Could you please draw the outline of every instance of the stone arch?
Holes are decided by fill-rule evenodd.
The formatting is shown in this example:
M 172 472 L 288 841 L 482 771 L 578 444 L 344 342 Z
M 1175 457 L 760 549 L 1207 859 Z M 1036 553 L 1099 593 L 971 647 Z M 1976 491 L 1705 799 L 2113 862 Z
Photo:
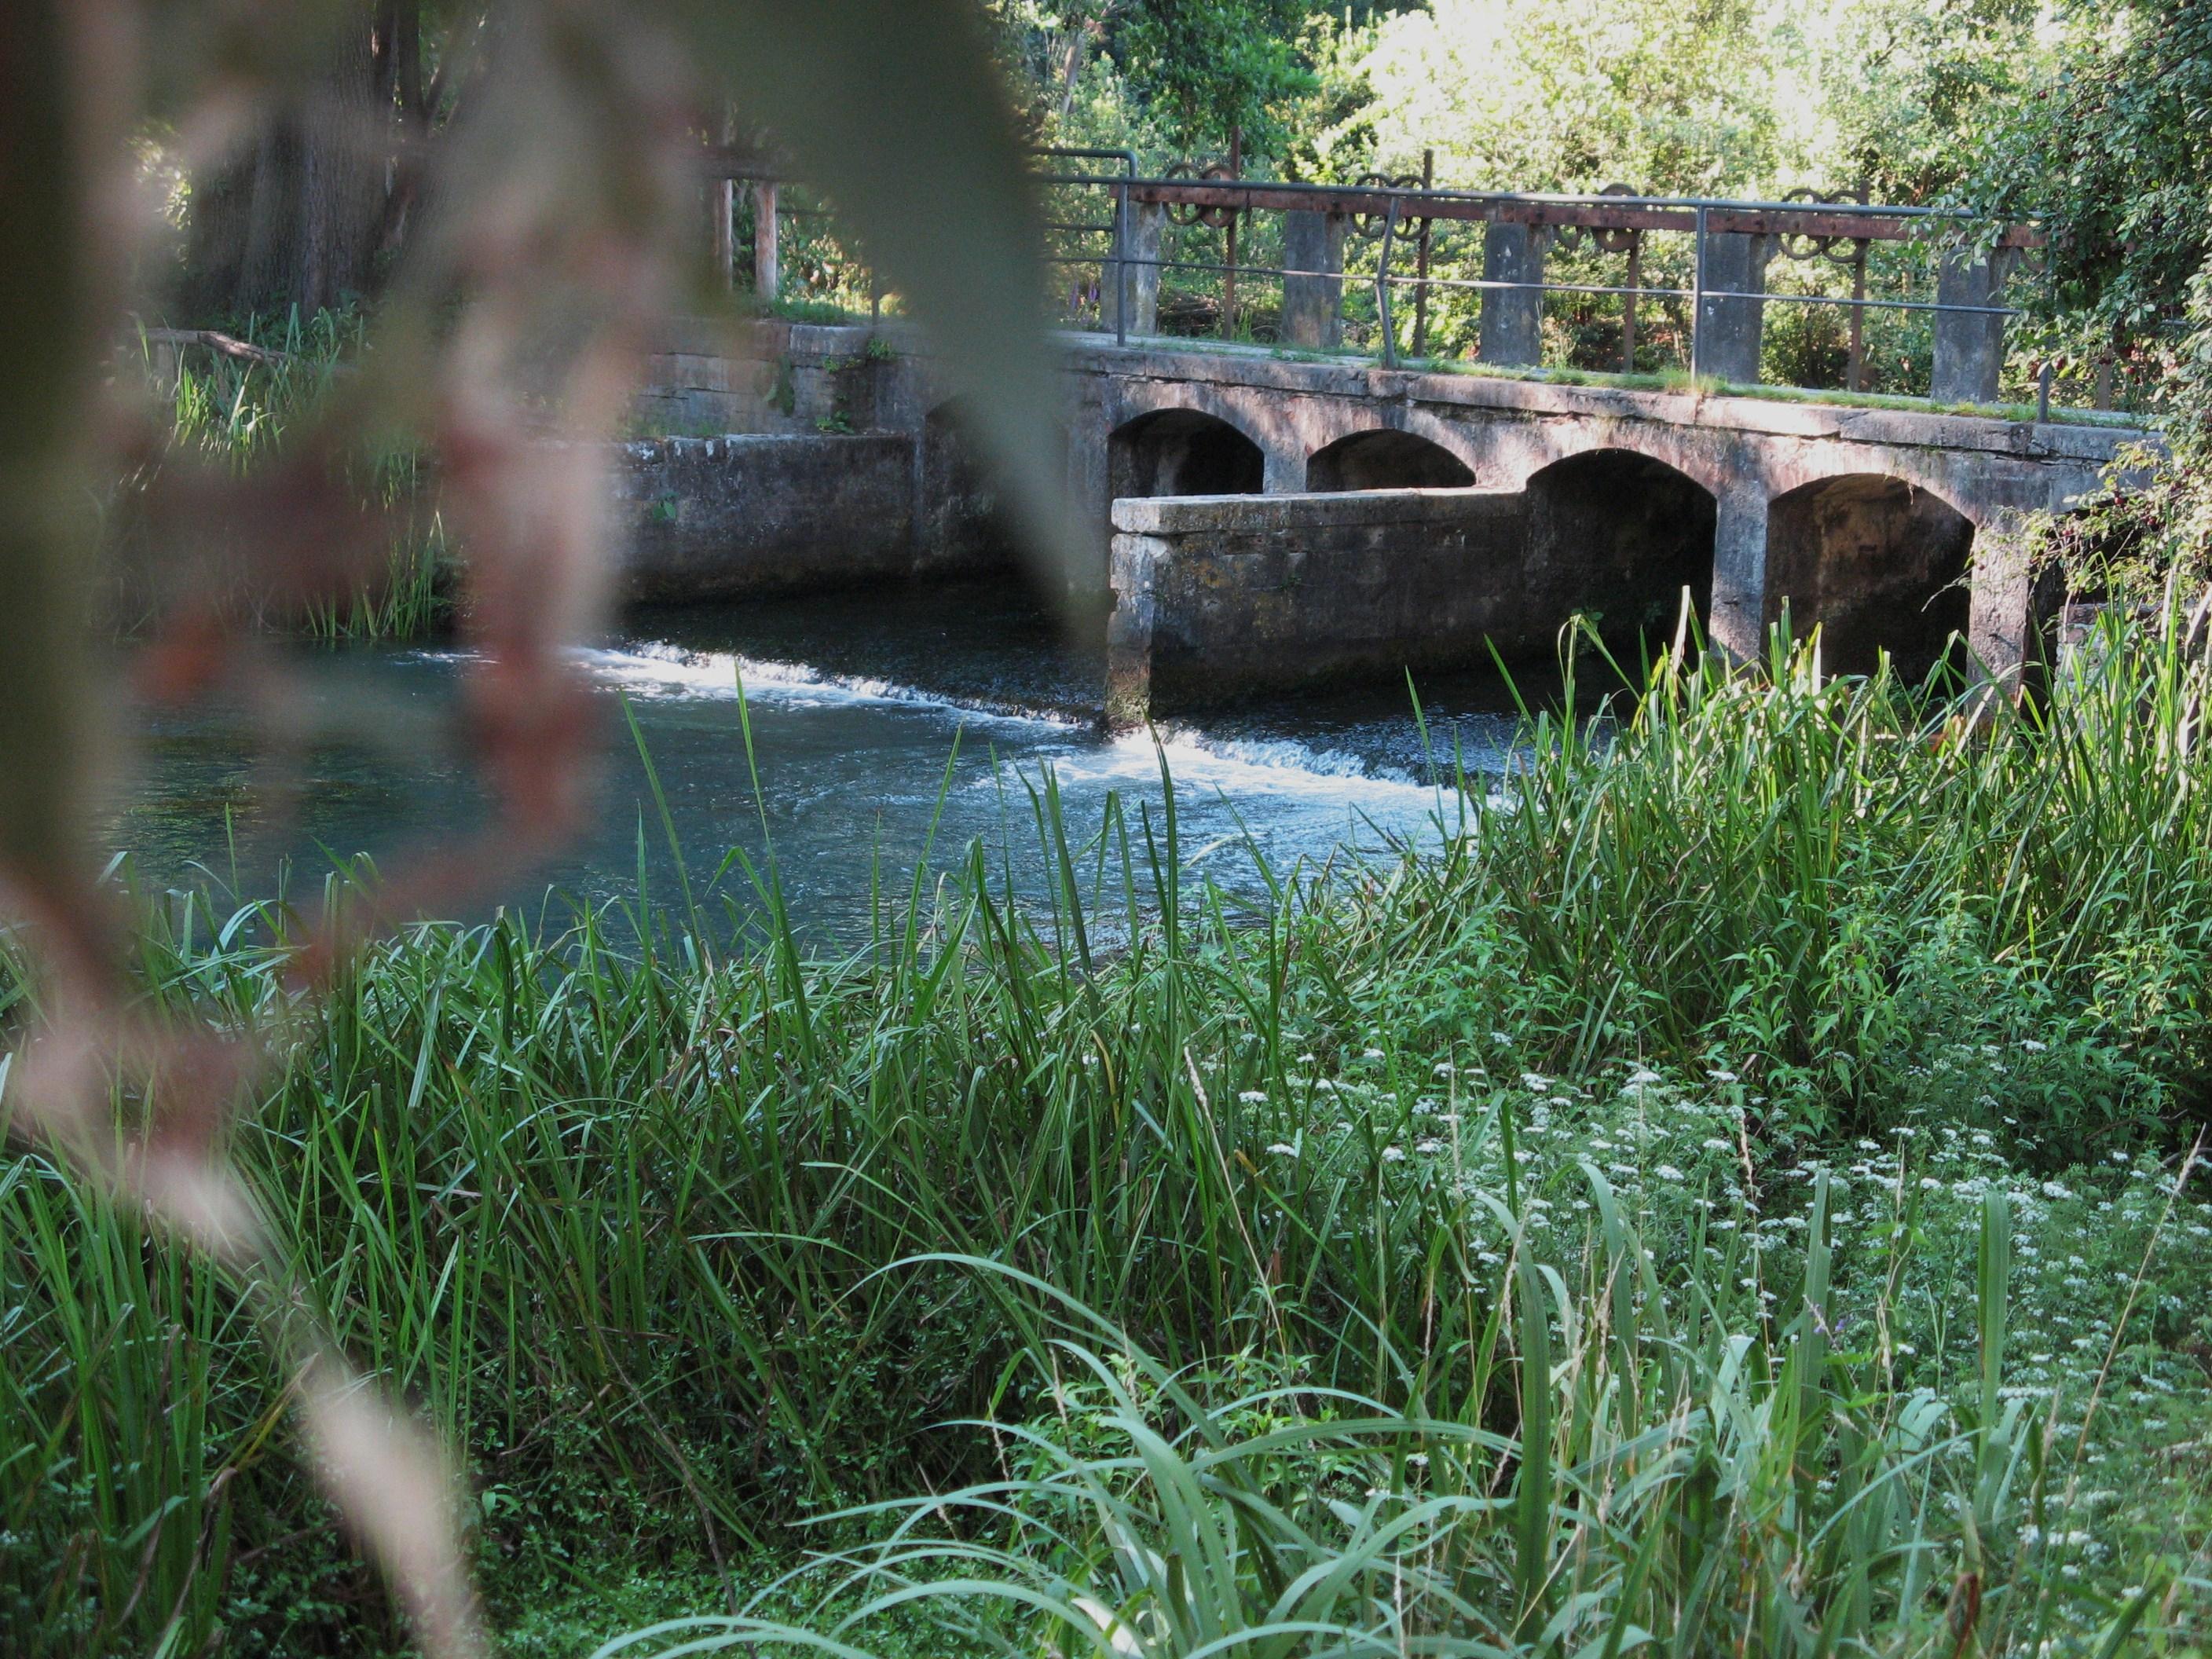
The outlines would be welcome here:
M 1631 649 L 1638 640 L 1672 634 L 1686 587 L 1701 625 L 1708 616 L 1712 593 L 1717 503 L 1712 491 L 1682 471 L 1634 449 L 1596 447 L 1570 454 L 1537 470 L 1526 481 L 1528 614 L 1560 622 L 1577 611 L 1593 613 L 1608 641 Z
M 1768 504 L 1765 609 L 1770 626 L 1788 613 L 1793 632 L 1801 636 L 1820 625 L 1823 667 L 1836 672 L 1869 673 L 1886 648 L 1903 677 L 1917 681 L 1943 660 L 1971 624 L 1970 576 L 1976 532 L 1974 523 L 1948 501 L 1917 483 L 1884 473 L 1843 473 L 1814 480 L 1778 495 Z
M 1265 488 L 1266 459 L 1261 446 L 1238 427 L 1221 416 L 1193 408 L 1158 409 L 1126 421 L 1109 435 L 1110 497 L 1259 494 Z
M 1309 492 L 1323 493 L 1382 489 L 1430 488 L 1469 488 L 1477 483 L 1474 471 L 1443 446 L 1415 434 L 1394 428 L 1356 431 L 1317 450 L 1307 461 L 1305 484 Z
M 1477 469 L 1491 488 L 1524 489 L 1539 476 L 1561 465 L 1594 456 L 1632 457 L 1657 465 L 1697 486 L 1717 501 L 1739 477 L 1742 459 L 1699 430 L 1613 420 L 1532 421 L 1509 418 L 1489 423 L 1485 431 L 1484 464 Z

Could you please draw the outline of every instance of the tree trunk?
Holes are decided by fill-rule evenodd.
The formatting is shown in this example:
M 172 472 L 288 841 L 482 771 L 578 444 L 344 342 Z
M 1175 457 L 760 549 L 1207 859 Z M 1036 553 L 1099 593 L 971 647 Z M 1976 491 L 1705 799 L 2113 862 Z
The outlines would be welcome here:
M 325 70 L 289 105 L 269 112 L 251 150 L 212 174 L 195 188 L 185 301 L 191 310 L 244 316 L 273 307 L 297 306 L 303 317 L 370 289 L 379 249 L 387 239 L 387 184 L 396 132 L 395 92 L 402 78 L 420 79 L 418 0 L 355 0 L 331 46 Z
M 335 60 L 309 95 L 301 124 L 301 252 L 289 298 L 303 315 L 336 305 L 368 289 L 384 205 L 384 185 L 392 134 L 389 88 L 380 108 L 375 30 L 356 26 L 346 29 Z

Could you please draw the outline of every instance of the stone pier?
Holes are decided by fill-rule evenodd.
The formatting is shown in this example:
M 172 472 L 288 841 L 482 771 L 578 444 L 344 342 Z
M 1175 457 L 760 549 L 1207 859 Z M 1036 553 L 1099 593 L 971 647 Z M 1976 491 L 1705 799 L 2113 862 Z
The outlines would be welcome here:
M 1484 289 L 1480 316 L 1479 353 L 1481 362 L 1503 366 L 1533 366 L 1541 363 L 1542 293 L 1534 287 Z M 1493 222 L 1485 227 L 1483 281 L 1492 283 L 1541 284 L 1546 255 L 1551 232 L 1523 224 Z
M 1342 344 L 1341 308 L 1346 219 L 1340 215 L 1298 212 L 1285 215 L 1284 276 L 1280 334 L 1284 344 L 1307 349 L 1335 349 Z
M 1115 502 L 1111 578 L 1116 603 L 1109 624 L 1108 720 L 1126 726 L 1166 712 L 1332 678 L 1393 674 L 1409 665 L 1478 659 L 1487 639 L 1518 640 L 1530 623 L 1520 587 L 1528 530 L 1524 498 L 1466 489 L 1406 489 L 1283 495 L 1125 499 Z
M 1707 292 L 1701 304 L 1696 335 L 1697 373 L 1737 384 L 1755 384 L 1760 381 L 1765 301 L 1752 296 L 1764 295 L 1766 270 L 1775 252 L 1774 240 L 1769 236 L 1729 233 L 1705 235 L 1702 259 L 1703 283 Z

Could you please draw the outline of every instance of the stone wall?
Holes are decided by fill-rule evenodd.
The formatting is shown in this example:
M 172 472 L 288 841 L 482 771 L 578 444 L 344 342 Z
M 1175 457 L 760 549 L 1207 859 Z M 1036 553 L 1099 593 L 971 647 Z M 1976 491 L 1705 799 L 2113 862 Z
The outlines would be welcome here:
M 623 599 L 643 602 L 708 600 L 905 577 L 914 568 L 915 441 L 904 435 L 748 434 L 711 439 L 672 438 L 628 444 L 628 465 L 617 469 L 617 508 L 629 535 L 618 585 Z
M 1523 635 L 1531 623 L 1522 599 L 1528 529 L 1525 496 L 1464 489 L 1411 489 L 1297 495 L 1121 499 L 1114 502 L 1108 718 L 1125 726 L 1162 713 L 1321 680 L 1474 658 L 1486 637 Z
M 912 352 L 892 349 L 890 332 L 856 325 L 811 325 L 764 320 L 723 325 L 687 320 L 672 325 L 646 363 L 646 382 L 633 410 L 641 431 L 654 435 L 710 436 L 744 434 L 835 435 L 881 429 L 910 429 L 921 417 L 915 401 L 921 370 Z

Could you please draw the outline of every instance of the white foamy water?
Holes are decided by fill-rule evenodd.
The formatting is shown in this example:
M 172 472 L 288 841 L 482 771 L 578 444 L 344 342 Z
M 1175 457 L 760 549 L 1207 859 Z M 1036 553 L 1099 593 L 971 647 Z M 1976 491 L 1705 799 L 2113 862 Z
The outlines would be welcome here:
M 1315 751 L 1292 740 L 1218 742 L 1185 728 L 1153 733 L 1121 733 L 1089 747 L 1052 755 L 1051 763 L 1060 778 L 1128 790 L 1158 786 L 1162 757 L 1181 796 L 1274 797 L 1373 815 L 1386 828 L 1412 829 L 1431 813 L 1441 799 L 1437 790 L 1401 776 L 1372 775 L 1340 751 Z
M 1015 721 L 1063 729 L 1082 729 L 1083 721 L 1048 711 L 1008 708 L 981 702 L 962 701 L 884 678 L 832 673 L 806 665 L 725 652 L 699 652 L 654 641 L 615 648 L 583 649 L 576 655 L 598 678 L 634 696 L 735 700 L 739 696 L 792 708 L 885 704 L 942 711 L 983 720 Z
M 970 773 L 964 794 L 980 802 L 1015 779 L 1051 771 L 1073 817 L 1087 820 L 1109 791 L 1133 799 L 1158 797 L 1163 757 L 1185 817 L 1192 865 L 1255 845 L 1273 860 L 1325 860 L 1340 852 L 1377 852 L 1393 844 L 1435 844 L 1459 808 L 1449 789 L 1423 783 L 1403 769 L 1375 764 L 1350 749 L 1291 738 L 1218 734 L 1194 722 L 1170 722 L 1146 732 L 1105 734 L 1094 723 L 1057 713 L 1004 708 L 945 696 L 886 678 L 829 673 L 811 665 L 649 641 L 582 653 L 595 675 L 640 702 L 726 704 L 742 694 L 767 714 L 804 721 L 811 711 L 855 714 L 873 708 L 935 716 L 946 752 L 963 731 L 984 739 L 993 762 Z M 877 764 L 858 752 L 851 757 L 856 773 Z
M 1224 736 L 1185 721 L 1063 747 L 1055 743 L 1047 757 L 1063 780 L 1093 781 L 1113 786 L 1155 784 L 1163 752 L 1178 787 L 1297 795 L 1397 810 L 1434 806 L 1438 792 L 1401 768 L 1375 765 L 1348 748 L 1312 745 L 1295 738 Z M 634 697 L 734 700 L 739 696 L 787 708 L 890 705 L 943 713 L 961 724 L 976 721 L 1036 727 L 1039 736 L 1091 732 L 1091 723 L 1064 714 L 951 698 L 887 679 L 826 672 L 811 665 L 720 652 L 701 652 L 647 641 L 618 648 L 586 649 L 578 654 L 598 678 Z

